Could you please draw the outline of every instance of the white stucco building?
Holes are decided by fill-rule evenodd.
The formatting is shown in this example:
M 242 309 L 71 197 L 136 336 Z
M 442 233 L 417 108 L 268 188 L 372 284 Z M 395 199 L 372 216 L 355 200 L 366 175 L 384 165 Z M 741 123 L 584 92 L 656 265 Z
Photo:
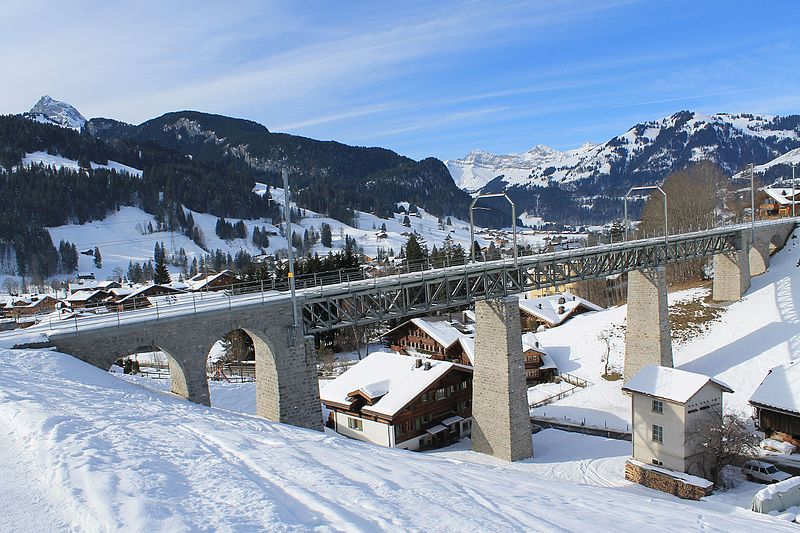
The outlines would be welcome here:
M 731 388 L 722 382 L 705 375 L 672 368 L 651 365 L 643 368 L 623 387 L 623 391 L 631 395 L 632 421 L 632 456 L 636 461 L 707 478 L 711 475 L 703 467 L 703 449 L 693 429 L 704 424 L 717 424 L 721 422 L 723 403 L 722 392 L 733 392 Z

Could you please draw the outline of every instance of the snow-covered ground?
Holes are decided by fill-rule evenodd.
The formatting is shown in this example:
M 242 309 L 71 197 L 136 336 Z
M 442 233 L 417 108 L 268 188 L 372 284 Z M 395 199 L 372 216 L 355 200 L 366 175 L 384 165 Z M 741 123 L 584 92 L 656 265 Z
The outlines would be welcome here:
M 27 153 L 23 159 L 22 164 L 26 166 L 37 164 L 54 167 L 58 169 L 65 168 L 75 171 L 80 171 L 80 166 L 77 160 L 73 160 L 57 155 L 52 155 L 47 152 L 37 151 L 38 152 Z M 131 167 L 115 161 L 109 160 L 106 165 L 90 162 L 92 169 L 99 169 L 114 170 L 119 173 L 124 172 L 137 177 L 142 177 L 142 170 Z
M 192 404 L 170 394 L 140 386 L 53 351 L 0 351 L 0 467 L 0 514 L 5 531 L 79 530 L 84 531 L 256 531 L 390 531 L 591 531 L 661 529 L 680 531 L 792 531 L 795 526 L 771 517 L 755 514 L 728 502 L 688 502 L 623 481 L 621 471 L 628 443 L 547 430 L 534 436 L 537 458 L 511 465 L 458 448 L 427 454 L 385 449 L 341 437 L 285 426 L 247 415 Z
M 800 270 L 797 266 L 800 255 L 799 239 L 791 238 L 784 249 L 774 256 L 769 270 L 763 275 L 752 278 L 752 285 L 742 300 L 730 304 L 708 329 L 682 342 L 673 342 L 675 367 L 716 377 L 734 388 L 734 394 L 725 394 L 725 406 L 750 414 L 748 400 L 770 368 L 800 357 Z M 567 372 L 589 380 L 595 384 L 551 404 L 534 410 L 534 414 L 551 417 L 565 417 L 573 421 L 624 429 L 630 425 L 630 398 L 621 392 L 622 381 L 603 380 L 605 344 L 598 337 L 599 331 L 613 329 L 611 362 L 614 369 L 622 370 L 624 347 L 623 341 L 626 305 L 600 312 L 580 315 L 564 325 L 536 335 L 562 372 Z M 680 301 L 695 300 L 707 294 L 707 289 L 692 289 L 669 294 L 670 305 Z

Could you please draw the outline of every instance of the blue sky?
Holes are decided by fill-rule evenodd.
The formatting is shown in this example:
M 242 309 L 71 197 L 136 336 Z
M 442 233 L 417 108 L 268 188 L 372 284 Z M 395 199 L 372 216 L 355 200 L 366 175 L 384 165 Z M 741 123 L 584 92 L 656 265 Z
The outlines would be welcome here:
M 800 113 L 800 2 L 689 1 L 395 2 L 86 2 L 0 1 L 0 70 L 3 74 L 0 114 L 26 111 L 43 93 L 74 104 L 86 117 L 107 116 L 136 124 L 171 110 L 192 109 L 252 119 L 278 131 L 360 145 L 383 146 L 412 157 L 459 158 L 475 147 L 501 153 L 521 152 L 539 143 L 567 150 L 588 141 L 602 142 L 639 122 L 686 109 L 708 112 Z

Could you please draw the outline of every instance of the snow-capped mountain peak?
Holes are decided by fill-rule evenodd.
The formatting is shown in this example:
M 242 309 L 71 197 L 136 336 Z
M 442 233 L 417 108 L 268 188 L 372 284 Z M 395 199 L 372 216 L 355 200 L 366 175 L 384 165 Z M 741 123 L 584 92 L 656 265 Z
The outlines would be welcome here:
M 56 100 L 47 95 L 41 97 L 29 112 L 28 115 L 31 119 L 39 122 L 57 125 L 62 127 L 80 130 L 87 121 L 76 108 L 69 104 L 61 101 Z
M 597 194 L 592 185 L 599 180 L 638 183 L 660 181 L 671 171 L 693 161 L 711 160 L 728 172 L 736 172 L 747 162 L 764 163 L 800 145 L 800 120 L 797 116 L 781 117 L 765 115 L 720 113 L 707 115 L 688 111 L 680 111 L 670 116 L 638 124 L 602 144 L 587 143 L 573 150 L 559 151 L 543 145 L 538 145 L 519 155 L 498 155 L 475 149 L 465 158 L 445 162 L 456 184 L 469 192 L 477 191 L 499 177 L 492 185 L 493 189 L 524 188 L 546 185 L 551 182 L 578 190 L 584 182 L 585 195 Z

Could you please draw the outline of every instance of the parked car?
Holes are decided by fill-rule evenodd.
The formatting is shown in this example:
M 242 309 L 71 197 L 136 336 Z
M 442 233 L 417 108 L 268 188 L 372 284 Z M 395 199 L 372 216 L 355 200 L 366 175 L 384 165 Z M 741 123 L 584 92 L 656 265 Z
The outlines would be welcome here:
M 791 478 L 790 474 L 780 470 L 774 465 L 766 462 L 754 460 L 750 460 L 745 462 L 742 468 L 742 472 L 750 482 L 755 480 L 767 483 L 776 483 Z

